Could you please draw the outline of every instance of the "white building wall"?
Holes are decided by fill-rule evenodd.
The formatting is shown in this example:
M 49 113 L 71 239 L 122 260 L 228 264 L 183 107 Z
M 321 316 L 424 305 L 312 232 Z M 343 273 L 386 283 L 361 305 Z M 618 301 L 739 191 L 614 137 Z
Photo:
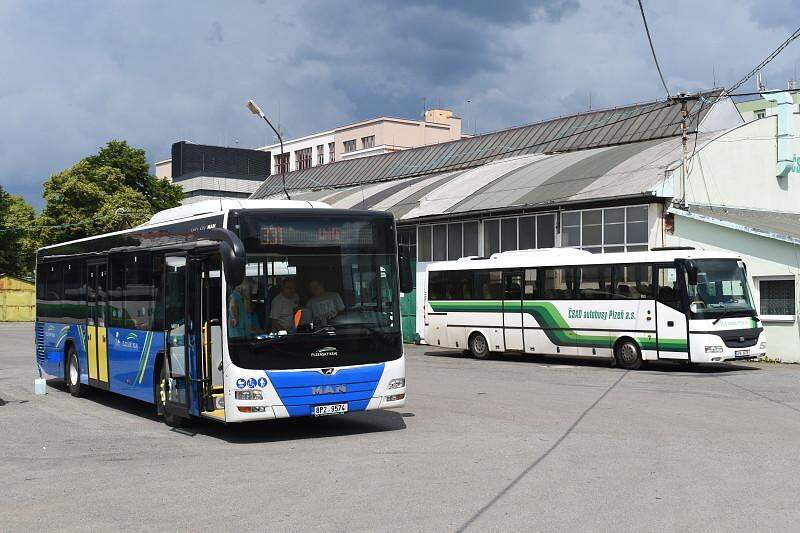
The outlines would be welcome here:
M 692 246 L 708 250 L 723 250 L 740 254 L 745 262 L 756 302 L 756 309 L 760 308 L 760 298 L 758 280 L 762 278 L 788 276 L 795 280 L 795 295 L 797 299 L 797 281 L 800 274 L 800 248 L 794 244 L 682 216 L 676 214 L 675 219 L 674 234 L 667 235 L 666 244 L 673 246 Z M 800 323 L 796 314 L 791 321 L 764 320 L 763 324 L 767 335 L 768 357 L 785 362 L 800 362 Z M 800 302 L 796 302 L 796 310 L 800 310 Z
M 699 150 L 690 161 L 687 183 L 687 200 L 689 204 L 718 205 L 737 208 L 760 209 L 789 212 L 800 212 L 800 175 L 798 166 L 785 178 L 776 178 L 777 146 L 777 116 L 773 116 L 744 124 L 721 135 Z M 680 169 L 673 173 L 676 197 L 681 198 Z M 794 132 L 800 131 L 800 115 L 794 114 Z M 794 137 L 794 153 L 800 153 L 800 139 Z

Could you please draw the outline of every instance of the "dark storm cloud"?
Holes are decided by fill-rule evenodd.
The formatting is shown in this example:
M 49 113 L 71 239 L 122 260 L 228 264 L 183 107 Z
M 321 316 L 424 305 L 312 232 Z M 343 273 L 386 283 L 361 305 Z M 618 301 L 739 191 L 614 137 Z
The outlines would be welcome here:
M 0 1 L 0 111 L 0 184 L 35 201 L 40 197 L 42 181 L 116 137 L 145 148 L 151 161 L 169 156 L 171 142 L 182 139 L 205 143 L 254 147 L 273 142 L 269 130 L 244 109 L 244 102 L 253 97 L 288 136 L 298 136 L 377 115 L 419 117 L 424 105 L 449 107 L 464 118 L 464 131 L 495 129 L 585 110 L 590 92 L 594 108 L 663 97 L 634 1 L 455 1 L 435 0 L 320 2 L 307 0 L 223 3 L 213 0 L 114 2 L 90 1 L 78 3 L 6 0 Z M 732 83 L 762 59 L 788 35 L 800 14 L 794 0 L 724 0 L 659 2 L 651 0 L 644 3 L 661 64 L 672 91 L 710 88 L 715 72 L 717 84 Z M 767 67 L 765 75 L 772 86 L 783 86 L 792 74 L 800 48 L 798 42 Z

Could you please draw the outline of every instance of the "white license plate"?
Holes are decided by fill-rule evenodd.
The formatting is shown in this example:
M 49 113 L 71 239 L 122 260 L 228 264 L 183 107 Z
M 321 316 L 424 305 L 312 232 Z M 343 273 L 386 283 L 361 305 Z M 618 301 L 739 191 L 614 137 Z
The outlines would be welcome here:
M 314 406 L 313 416 L 323 416 L 340 414 L 348 412 L 348 403 L 341 403 L 339 404 L 320 405 Z
M 750 355 L 750 350 L 736 350 L 735 353 L 735 357 L 745 357 Z

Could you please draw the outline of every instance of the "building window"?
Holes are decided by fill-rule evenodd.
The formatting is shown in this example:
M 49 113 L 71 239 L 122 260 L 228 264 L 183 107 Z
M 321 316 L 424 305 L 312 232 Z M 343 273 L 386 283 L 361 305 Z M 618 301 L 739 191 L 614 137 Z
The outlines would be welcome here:
M 332 143 L 328 143 L 328 148 L 329 160 L 328 158 L 329 163 L 331 163 L 335 162 L 335 142 L 330 142 Z
M 472 221 L 463 223 L 463 256 L 479 256 L 479 223 L 476 221 Z
M 280 174 L 289 172 L 289 163 L 290 153 L 285 153 L 283 154 L 279 154 L 274 156 L 274 164 L 276 173 Z
M 766 117 L 766 110 L 764 109 L 760 110 L 755 110 L 754 112 L 756 120 L 757 119 L 762 119 Z
M 373 134 L 372 136 L 362 137 L 361 140 L 362 144 L 362 148 L 365 149 L 373 148 L 375 145 L 375 137 Z
M 517 242 L 517 218 L 507 218 L 501 219 L 500 226 L 500 233 L 501 251 L 510 251 L 518 249 Z
M 398 245 L 401 251 L 405 252 L 406 256 L 413 261 L 417 261 L 417 235 L 416 228 L 398 228 L 397 232 L 398 240 Z
M 431 236 L 431 226 L 418 226 L 418 237 L 417 241 L 418 245 L 418 261 L 423 262 L 430 262 L 432 257 Z
M 489 256 L 500 251 L 500 227 L 499 220 L 487 220 L 483 222 L 484 230 L 484 255 Z
M 760 306 L 759 311 L 762 319 L 767 320 L 780 320 L 793 321 L 796 313 L 795 284 L 794 278 L 760 278 L 758 282 Z
M 442 261 L 447 260 L 447 225 L 443 224 L 433 225 L 433 261 Z
M 562 213 L 561 246 L 581 248 L 596 253 L 647 251 L 648 247 L 648 206 L 643 206 L 608 208 L 566 212 Z M 545 248 L 540 241 L 537 248 Z M 539 226 L 543 221 L 538 220 Z
M 356 140 L 354 139 L 352 140 L 348 140 L 343 142 L 344 149 L 344 153 L 348 153 L 351 152 L 356 151 L 357 147 L 356 146 Z
M 317 155 L 317 165 L 323 165 L 324 163 L 324 145 L 317 145 L 316 149 Z
M 295 151 L 296 170 L 302 170 L 306 169 L 311 168 L 312 164 L 312 147 L 305 148 Z
M 448 259 L 451 260 L 461 258 L 463 251 L 462 228 L 462 223 L 450 223 L 448 226 Z

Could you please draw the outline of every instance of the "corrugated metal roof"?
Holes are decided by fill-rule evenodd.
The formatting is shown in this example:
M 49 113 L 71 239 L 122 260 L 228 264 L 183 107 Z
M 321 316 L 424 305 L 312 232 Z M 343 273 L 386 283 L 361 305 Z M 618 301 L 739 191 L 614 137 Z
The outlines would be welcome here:
M 340 161 L 286 174 L 287 189 L 297 191 L 343 187 L 429 175 L 443 172 L 468 169 L 505 159 L 532 154 L 567 152 L 673 137 L 680 134 L 680 106 L 662 101 L 578 114 L 455 141 L 375 156 Z M 261 185 L 251 198 L 263 198 L 282 193 L 280 176 L 272 176 Z M 699 100 L 688 103 L 690 113 L 699 112 L 704 116 L 712 106 L 701 106 Z M 716 92 L 704 96 L 715 96 Z
M 457 217 L 476 212 L 546 208 L 560 204 L 595 201 L 622 196 L 655 199 L 665 187 L 666 171 L 675 167 L 682 154 L 680 137 L 556 154 L 534 154 L 515 157 L 469 169 L 385 182 L 352 186 L 334 191 L 319 191 L 301 194 L 298 199 L 324 201 L 337 208 L 349 208 L 389 210 L 400 220 L 422 219 L 445 216 Z M 698 142 L 701 147 L 711 135 L 701 135 Z
M 716 206 L 690 205 L 687 212 L 677 209 L 670 210 L 677 215 L 688 216 L 693 218 L 704 219 L 710 222 L 720 222 L 727 226 L 735 229 L 797 244 L 800 244 L 800 214 L 796 213 L 777 212 Z

